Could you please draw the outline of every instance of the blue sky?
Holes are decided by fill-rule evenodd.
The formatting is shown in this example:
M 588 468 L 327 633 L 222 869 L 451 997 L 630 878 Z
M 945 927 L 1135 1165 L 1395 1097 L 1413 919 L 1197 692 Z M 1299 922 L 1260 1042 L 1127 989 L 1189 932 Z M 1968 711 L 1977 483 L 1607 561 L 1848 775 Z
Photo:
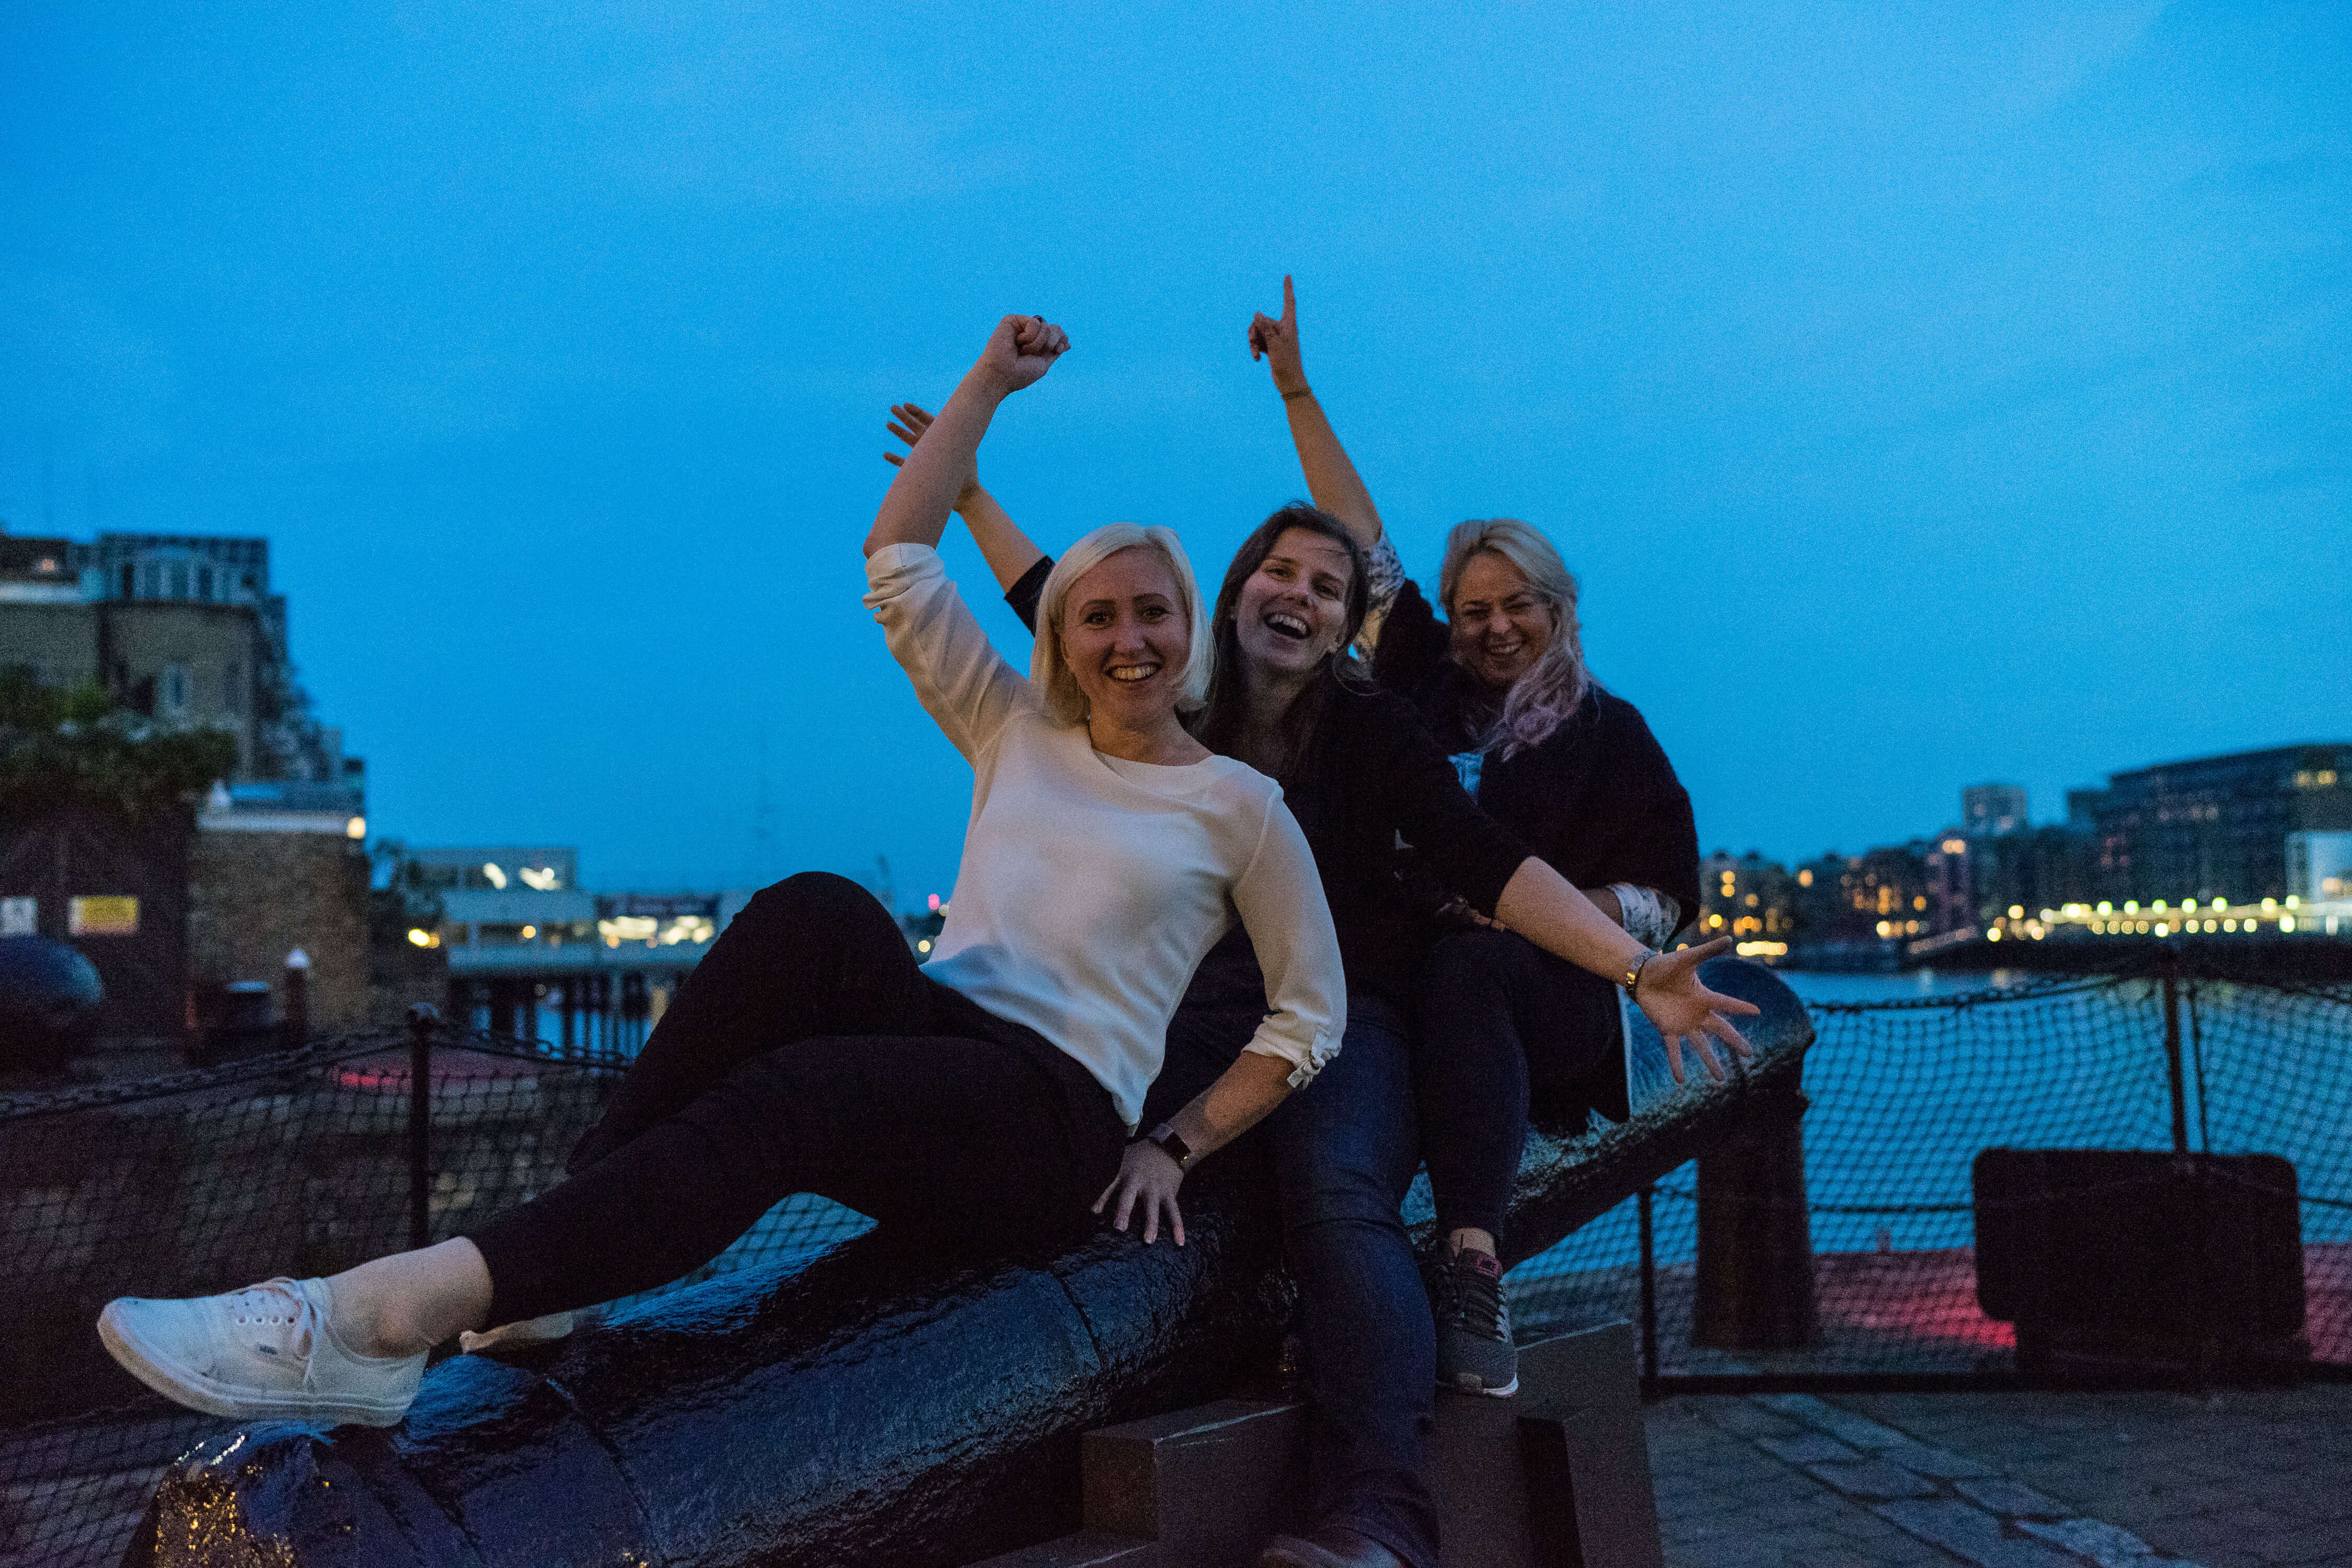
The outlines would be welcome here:
M 1550 531 L 1582 577 L 1591 666 L 1646 712 L 1695 796 L 1704 846 L 1799 857 L 1934 830 L 1969 781 L 2024 781 L 2042 816 L 2111 769 L 2241 747 L 2352 736 L 2352 28 L 2344 7 L 2128 4 L 1379 7 L 993 5 L 975 19 L 913 9 L 835 18 L 810 7 L 413 4 L 11 7 L 0 81 L 0 510 L 15 527 L 267 533 L 306 684 L 370 764 L 374 826 L 420 843 L 575 843 L 598 885 L 719 885 L 890 858 L 907 900 L 950 884 L 970 774 L 921 714 L 859 605 L 858 542 L 883 487 L 884 405 L 943 397 L 1000 312 L 1041 310 L 1070 329 L 1075 353 L 1003 412 L 982 459 L 991 487 L 1049 544 L 1113 518 L 1175 524 L 1207 573 L 1300 480 L 1245 321 L 1297 275 L 1308 371 L 1418 574 L 1455 520 L 1509 513 Z M 967 549 L 949 557 L 1010 649 L 1017 635 Z

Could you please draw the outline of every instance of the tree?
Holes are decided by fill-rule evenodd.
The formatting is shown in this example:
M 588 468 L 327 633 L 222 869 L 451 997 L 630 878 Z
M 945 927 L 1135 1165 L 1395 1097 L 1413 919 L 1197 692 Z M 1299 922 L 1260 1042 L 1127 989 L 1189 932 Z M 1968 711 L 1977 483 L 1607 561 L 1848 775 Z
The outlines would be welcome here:
M 236 745 L 231 734 L 213 729 L 179 729 L 115 708 L 105 692 L 94 684 L 70 689 L 44 686 L 22 669 L 0 670 L 0 817 L 27 819 L 64 806 L 80 805 L 133 823 L 166 808 L 184 805 L 236 769 Z

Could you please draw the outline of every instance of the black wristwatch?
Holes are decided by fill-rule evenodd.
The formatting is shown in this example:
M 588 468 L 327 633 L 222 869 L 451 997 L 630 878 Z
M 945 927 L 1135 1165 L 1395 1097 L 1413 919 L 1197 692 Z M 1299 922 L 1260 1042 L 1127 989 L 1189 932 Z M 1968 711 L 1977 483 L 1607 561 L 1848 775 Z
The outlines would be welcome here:
M 1162 1122 L 1144 1136 L 1144 1141 L 1158 1148 L 1174 1161 L 1181 1171 L 1188 1170 L 1192 1155 L 1192 1151 L 1170 1122 Z

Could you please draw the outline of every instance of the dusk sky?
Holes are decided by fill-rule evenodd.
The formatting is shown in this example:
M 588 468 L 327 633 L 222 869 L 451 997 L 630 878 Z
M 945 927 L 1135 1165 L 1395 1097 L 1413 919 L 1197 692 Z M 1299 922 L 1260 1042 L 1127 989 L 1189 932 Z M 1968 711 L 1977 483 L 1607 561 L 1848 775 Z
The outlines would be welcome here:
M 885 405 L 943 399 L 1002 312 L 1043 311 L 1070 331 L 1074 352 L 1004 409 L 982 456 L 983 478 L 1049 549 L 1112 519 L 1172 523 L 1211 581 L 1252 524 L 1303 489 L 1279 406 L 1244 328 L 1297 275 L 1307 370 L 1418 576 L 1433 579 L 1444 531 L 1466 516 L 1517 515 L 1549 531 L 1581 578 L 1591 667 L 1647 715 L 1696 799 L 1702 846 L 1791 858 L 1899 840 L 1950 823 L 1968 782 L 2024 782 L 2039 819 L 2114 769 L 2352 731 L 2352 6 L 2187 4 L 903 7 L 310 4 L 9 6 L 0 60 L 0 515 L 14 531 L 266 534 L 305 685 L 369 765 L 373 826 L 416 844 L 574 844 L 595 887 L 716 887 L 891 860 L 902 902 L 950 887 L 971 773 L 922 713 L 862 607 L 858 545 L 887 482 Z M 1009 652 L 1026 643 L 956 533 L 948 562 Z

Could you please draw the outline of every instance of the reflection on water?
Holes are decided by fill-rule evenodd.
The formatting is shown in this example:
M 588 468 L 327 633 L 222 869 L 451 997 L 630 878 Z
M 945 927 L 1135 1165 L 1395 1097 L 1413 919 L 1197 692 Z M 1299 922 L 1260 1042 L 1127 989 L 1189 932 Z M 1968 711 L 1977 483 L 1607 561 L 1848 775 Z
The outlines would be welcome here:
M 1918 1000 L 1926 997 L 2020 988 L 2033 977 L 2026 971 L 2006 969 L 1964 971 L 1923 969 L 1903 973 L 1861 973 L 1783 970 L 1776 971 L 1798 995 L 1809 1002 L 1859 1003 Z

